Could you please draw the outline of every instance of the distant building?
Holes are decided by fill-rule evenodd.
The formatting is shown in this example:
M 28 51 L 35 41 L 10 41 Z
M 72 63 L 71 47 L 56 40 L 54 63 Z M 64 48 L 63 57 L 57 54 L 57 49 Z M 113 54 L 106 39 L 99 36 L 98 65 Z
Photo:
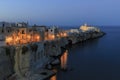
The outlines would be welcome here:
M 45 33 L 45 40 L 51 40 L 58 39 L 62 37 L 66 37 L 67 36 L 67 32 L 66 31 L 59 28 L 55 26 L 49 28 L 48 29 Z
M 33 25 L 35 26 L 31 26 L 33 27 L 30 29 L 35 30 L 38 32 L 39 32 L 39 33 L 41 37 L 41 41 L 44 41 L 45 39 L 45 33 L 47 29 L 47 27 L 45 26 L 41 26 Z
M 14 45 L 21 44 L 25 44 L 33 42 L 37 42 L 41 41 L 41 37 L 39 32 L 36 30 L 31 28 L 25 27 L 18 27 L 14 28 L 14 31 L 7 35 L 6 36 L 6 43 L 9 45 Z
M 100 29 L 96 27 L 88 26 L 86 25 L 88 24 L 84 24 L 84 25 L 80 27 L 80 31 L 81 30 L 84 32 L 89 31 L 93 31 L 100 32 Z
M 4 40 L 3 41 L 5 40 L 5 36 L 8 34 L 10 34 L 13 30 L 12 29 L 13 23 L 4 22 L 0 22 L 0 40 Z
M 59 31 L 57 27 L 55 26 L 48 28 L 45 33 L 45 40 L 51 40 L 55 39 L 57 34 Z
M 70 31 L 68 32 L 73 33 L 80 33 L 80 30 L 78 29 L 70 29 Z
M 11 27 L 12 25 L 10 23 L 6 22 L 0 22 L 0 27 Z
M 41 26 L 35 25 L 31 27 L 34 28 L 38 31 L 44 31 L 48 28 L 45 26 Z
M 15 26 L 20 27 L 28 27 L 28 23 L 22 22 L 20 22 L 15 24 L 17 25 Z
M 51 27 L 48 29 L 48 34 L 55 35 L 59 32 L 58 28 L 55 26 Z
M 67 32 L 65 30 L 59 29 L 59 28 L 55 26 L 48 28 L 45 26 L 39 26 L 35 25 L 31 27 L 29 27 L 28 23 L 22 22 L 16 23 L 0 22 L 0 41 L 4 41 L 7 42 L 5 43 L 9 45 L 24 44 L 34 42 L 38 42 L 46 40 L 50 40 L 59 39 L 62 37 L 66 37 L 67 36 Z

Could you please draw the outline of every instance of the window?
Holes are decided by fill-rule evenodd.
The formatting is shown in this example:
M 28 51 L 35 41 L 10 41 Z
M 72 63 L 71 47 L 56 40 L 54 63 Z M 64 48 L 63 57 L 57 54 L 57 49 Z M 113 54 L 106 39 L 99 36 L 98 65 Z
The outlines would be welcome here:
M 25 34 L 24 30 L 22 30 L 22 34 Z
M 51 32 L 53 31 L 52 29 Z

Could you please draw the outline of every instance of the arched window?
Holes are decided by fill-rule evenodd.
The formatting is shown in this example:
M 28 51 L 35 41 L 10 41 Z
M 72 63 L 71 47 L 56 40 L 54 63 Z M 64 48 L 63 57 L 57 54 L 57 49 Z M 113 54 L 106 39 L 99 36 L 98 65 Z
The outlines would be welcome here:
M 25 34 L 24 30 L 22 30 L 22 34 Z

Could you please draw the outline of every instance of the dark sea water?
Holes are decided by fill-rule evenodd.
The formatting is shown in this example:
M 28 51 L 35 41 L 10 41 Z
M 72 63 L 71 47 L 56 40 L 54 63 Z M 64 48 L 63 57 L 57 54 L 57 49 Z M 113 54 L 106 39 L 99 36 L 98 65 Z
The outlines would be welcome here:
M 78 44 L 73 46 L 68 52 L 68 59 L 67 63 L 68 71 L 63 71 L 59 70 L 56 76 L 55 75 L 53 79 L 50 80 L 120 80 L 120 27 L 101 27 L 102 30 L 108 34 L 98 39 L 90 40 L 83 43 Z

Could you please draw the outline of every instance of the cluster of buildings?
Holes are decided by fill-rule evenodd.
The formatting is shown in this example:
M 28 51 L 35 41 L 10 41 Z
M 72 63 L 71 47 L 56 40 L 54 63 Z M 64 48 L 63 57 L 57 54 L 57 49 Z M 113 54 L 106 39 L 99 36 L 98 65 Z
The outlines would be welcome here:
M 67 35 L 66 31 L 62 30 L 55 26 L 48 28 L 45 26 L 39 26 L 35 25 L 30 27 L 28 23 L 23 22 L 19 23 L 12 23 L 4 22 L 0 22 L 0 41 L 1 45 L 3 43 L 4 45 L 8 44 L 6 45 L 12 45 L 25 44 L 33 42 L 38 42 L 47 40 L 51 40 L 58 39 L 62 37 L 66 37 Z
M 80 34 L 90 32 L 100 32 L 100 29 L 96 27 L 90 26 L 89 26 L 86 24 L 83 25 L 78 28 L 80 29 L 71 29 L 70 28 L 69 33 L 76 33 Z
M 100 32 L 100 29 L 96 27 L 90 26 L 89 26 L 86 24 L 85 24 L 81 26 L 80 29 L 81 30 L 84 32 L 89 31 L 93 31 Z
M 38 42 L 42 41 L 51 40 L 58 39 L 62 37 L 65 37 L 73 33 L 77 33 L 80 34 L 80 33 L 93 31 L 100 32 L 100 29 L 96 27 L 87 26 L 87 24 L 81 26 L 79 27 L 81 28 L 77 29 L 64 30 L 57 27 L 56 26 L 50 27 L 49 28 L 45 26 L 36 26 L 38 25 L 29 26 L 29 24 L 24 22 L 15 23 L 1 22 L 0 23 L 0 44 L 3 45 L 12 45 L 25 44 L 34 42 Z

